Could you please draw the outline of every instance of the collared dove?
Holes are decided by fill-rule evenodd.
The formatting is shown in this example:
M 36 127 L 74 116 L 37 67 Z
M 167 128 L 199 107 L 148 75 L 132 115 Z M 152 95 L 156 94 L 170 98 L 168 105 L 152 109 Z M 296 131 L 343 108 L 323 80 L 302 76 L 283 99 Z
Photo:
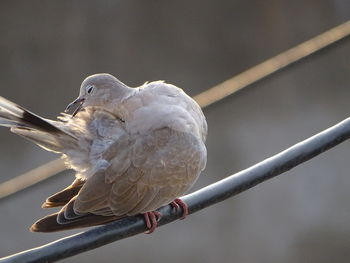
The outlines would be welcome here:
M 126 216 L 143 214 L 149 233 L 153 232 L 161 215 L 155 210 L 170 203 L 175 209 L 182 208 L 184 217 L 188 214 L 187 206 L 178 197 L 185 193 L 195 182 L 201 172 L 205 168 L 207 154 L 205 144 L 207 133 L 207 122 L 198 104 L 181 89 L 161 81 L 150 82 L 136 88 L 130 88 L 111 75 L 102 73 L 89 76 L 82 82 L 79 96 L 67 109 L 74 105 L 78 106 L 72 115 L 62 113 L 57 120 L 50 120 L 40 117 L 0 96 L 0 125 L 10 127 L 11 131 L 28 139 L 47 150 L 62 154 L 66 166 L 76 171 L 76 178 L 70 186 L 47 198 L 42 208 L 62 207 L 60 211 L 42 218 L 33 224 L 30 230 L 36 232 L 50 232 L 104 224 Z

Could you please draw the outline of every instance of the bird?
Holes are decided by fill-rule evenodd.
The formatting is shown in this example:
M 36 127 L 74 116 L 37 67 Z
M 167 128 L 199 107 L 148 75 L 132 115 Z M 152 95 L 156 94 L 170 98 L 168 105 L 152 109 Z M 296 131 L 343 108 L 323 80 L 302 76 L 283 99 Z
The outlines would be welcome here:
M 207 150 L 205 144 L 208 128 L 206 119 L 199 105 L 180 88 L 162 81 L 147 82 L 138 87 L 129 87 L 109 73 L 99 73 L 87 77 L 81 84 L 78 98 L 68 105 L 65 111 L 59 114 L 55 121 L 41 117 L 7 99 L 0 97 L 0 126 L 9 127 L 12 132 L 29 140 L 46 150 L 60 154 L 67 169 L 75 170 L 75 178 L 71 185 L 47 198 L 41 208 L 60 208 L 57 212 L 48 215 L 36 221 L 29 229 L 33 232 L 50 232 L 102 225 L 128 216 L 143 215 L 148 233 L 152 233 L 156 228 L 162 215 L 157 209 L 169 204 L 175 209 L 182 209 L 182 219 L 189 213 L 187 204 L 179 198 L 190 189 L 206 166 L 207 158 Z M 75 107 L 74 112 L 68 114 Z

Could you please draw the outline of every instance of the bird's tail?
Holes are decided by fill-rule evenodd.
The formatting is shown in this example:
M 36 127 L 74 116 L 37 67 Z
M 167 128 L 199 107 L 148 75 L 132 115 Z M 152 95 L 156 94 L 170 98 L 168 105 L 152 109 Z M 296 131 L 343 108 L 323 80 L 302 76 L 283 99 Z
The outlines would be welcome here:
M 35 222 L 30 228 L 30 232 L 49 232 L 64 231 L 72 229 L 79 228 L 95 226 L 106 224 L 119 219 L 122 217 L 114 216 L 104 216 L 89 214 L 87 214 L 75 220 L 67 221 L 68 223 L 61 224 L 56 220 L 59 215 L 59 211 L 55 213 L 47 216 Z
M 77 138 L 66 129 L 64 129 L 63 123 L 49 120 L 43 118 L 10 101 L 0 96 L 0 126 L 10 127 L 11 131 L 28 139 L 48 150 L 56 152 L 61 152 L 65 149 L 74 148 L 77 144 Z

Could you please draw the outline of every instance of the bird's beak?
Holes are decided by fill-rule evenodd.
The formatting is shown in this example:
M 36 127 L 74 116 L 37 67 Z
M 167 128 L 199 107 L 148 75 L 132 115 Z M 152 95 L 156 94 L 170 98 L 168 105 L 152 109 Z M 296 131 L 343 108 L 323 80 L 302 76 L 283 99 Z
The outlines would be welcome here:
M 73 117 L 82 109 L 84 101 L 85 101 L 85 98 L 81 97 L 79 97 L 71 103 L 66 107 L 65 112 L 68 112 L 71 107 L 77 104 L 79 104 L 77 108 L 76 108 L 72 114 L 72 118 Z

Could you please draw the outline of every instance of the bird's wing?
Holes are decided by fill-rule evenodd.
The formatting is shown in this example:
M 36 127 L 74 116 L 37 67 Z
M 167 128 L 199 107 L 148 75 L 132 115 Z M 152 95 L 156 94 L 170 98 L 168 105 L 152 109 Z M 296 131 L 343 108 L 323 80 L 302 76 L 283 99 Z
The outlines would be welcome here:
M 205 165 L 206 155 L 204 144 L 192 135 L 187 133 L 183 133 L 167 128 L 162 128 L 153 131 L 146 135 L 135 138 L 132 145 L 128 147 L 129 157 L 129 166 L 124 173 L 113 177 L 117 173 L 113 170 L 118 168 L 113 165 L 113 160 L 111 160 L 111 168 L 107 170 L 103 176 L 97 174 L 87 180 L 76 199 L 74 205 L 74 209 L 79 213 L 91 213 L 108 216 L 113 215 L 120 216 L 133 215 L 154 210 L 169 203 L 189 189 L 192 185 Z
M 79 198 L 78 204 L 88 204 L 88 206 L 91 211 L 101 209 L 98 207 L 106 207 L 105 204 L 108 199 L 108 195 L 110 191 L 111 185 L 103 182 L 104 178 L 104 172 L 98 172 L 85 182 L 78 179 L 76 181 L 76 186 L 71 188 L 69 187 L 49 198 L 44 204 L 47 207 L 52 207 L 55 205 L 59 205 L 63 204 L 63 200 L 66 201 L 65 197 L 74 192 L 75 190 L 80 189 L 79 191 L 84 191 L 83 199 L 80 198 L 80 194 L 74 196 L 62 207 L 60 211 L 52 214 L 40 219 L 33 224 L 30 229 L 33 232 L 50 232 L 67 230 L 77 228 L 94 226 L 104 224 L 115 220 L 121 218 L 112 214 L 107 215 L 97 215 L 87 212 L 77 212 L 75 206 L 78 196 Z M 89 189 L 87 191 L 82 189 Z
M 88 227 L 100 225 L 108 223 L 119 219 L 119 217 L 113 216 L 101 216 L 92 214 L 88 214 L 81 216 L 75 220 L 70 220 L 65 223 L 58 223 L 57 219 L 60 213 L 61 212 L 57 212 L 40 219 L 31 226 L 30 231 L 35 232 L 48 232 L 63 231 L 78 228 Z
M 64 189 L 58 192 L 47 198 L 45 202 L 43 203 L 42 208 L 48 208 L 64 206 L 66 204 L 74 197 L 76 196 L 86 181 L 78 178 L 73 182 L 73 183 Z
M 74 119 L 64 115 L 62 119 L 73 130 L 75 134 L 80 134 L 79 138 L 80 148 L 66 152 L 66 160 L 69 166 L 77 166 L 77 179 L 68 187 L 48 198 L 43 205 L 44 208 L 59 206 L 63 206 L 60 211 L 49 216 L 41 219 L 32 226 L 31 230 L 38 232 L 48 232 L 95 225 L 106 222 L 111 219 L 91 215 L 93 211 L 106 210 L 109 193 L 112 186 L 110 180 L 122 173 L 128 168 L 128 154 L 129 148 L 128 144 L 129 140 L 121 121 L 116 116 L 101 109 L 96 109 L 91 108 L 79 113 Z M 75 208 L 75 203 L 79 195 L 78 205 L 84 208 L 78 212 Z M 101 164 L 107 163 L 107 167 L 101 168 Z M 117 218 L 109 213 L 114 219 Z M 105 217 L 108 213 L 104 211 Z M 84 209 L 88 212 L 82 212 Z M 80 198 L 81 191 L 83 193 Z

